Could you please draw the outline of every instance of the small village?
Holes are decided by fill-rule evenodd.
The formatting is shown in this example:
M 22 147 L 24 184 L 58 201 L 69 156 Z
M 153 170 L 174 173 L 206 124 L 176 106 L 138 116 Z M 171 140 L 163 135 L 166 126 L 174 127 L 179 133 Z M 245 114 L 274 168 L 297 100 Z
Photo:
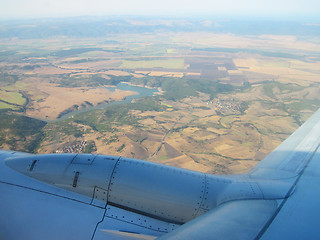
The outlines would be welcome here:
M 78 142 L 75 142 L 71 145 L 64 146 L 62 150 L 60 149 L 56 150 L 55 153 L 82 153 L 84 149 L 88 144 L 87 141 L 82 141 Z
M 217 112 L 219 112 L 223 114 L 240 114 L 242 111 L 243 110 L 242 103 L 241 101 L 234 99 L 217 99 L 212 102 L 213 103 L 215 107 Z

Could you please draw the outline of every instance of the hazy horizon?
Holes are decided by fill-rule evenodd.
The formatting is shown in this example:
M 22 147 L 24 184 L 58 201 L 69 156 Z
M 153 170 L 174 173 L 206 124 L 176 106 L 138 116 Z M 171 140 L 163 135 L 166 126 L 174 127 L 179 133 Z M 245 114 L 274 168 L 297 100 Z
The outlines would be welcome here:
M 19 0 L 15 1 L 7 0 L 1 0 L 0 20 L 13 20 L 43 18 L 63 18 L 68 17 L 93 16 L 121 16 L 125 15 L 134 16 L 156 16 L 179 17 L 185 16 L 198 17 L 205 16 L 250 17 L 254 17 L 274 19 L 285 19 L 294 20 L 295 18 L 312 19 L 319 19 L 320 13 L 320 1 L 316 0 L 301 1 L 297 0 L 267 0 L 258 1 L 252 0 L 246 0 L 242 1 L 232 0 L 218 1 L 214 0 L 210 1 L 206 0 L 193 1 L 187 0 L 162 0 L 160 3 L 143 0 L 130 1 L 128 0 L 120 0 L 116 2 L 106 2 L 102 0 L 94 0 L 90 1 L 84 0 L 72 0 L 66 1 L 58 0 L 54 1 L 44 0 Z

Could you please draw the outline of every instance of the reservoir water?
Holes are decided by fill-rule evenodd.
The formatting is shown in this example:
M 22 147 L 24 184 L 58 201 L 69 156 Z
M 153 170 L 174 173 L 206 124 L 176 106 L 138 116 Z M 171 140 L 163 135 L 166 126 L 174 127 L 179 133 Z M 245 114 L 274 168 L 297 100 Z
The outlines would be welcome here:
M 129 103 L 133 100 L 139 98 L 151 96 L 152 96 L 159 91 L 156 89 L 137 86 L 134 86 L 124 82 L 120 82 L 119 84 L 114 87 L 105 87 L 112 92 L 113 92 L 117 89 L 125 91 L 130 91 L 135 92 L 138 94 L 128 96 L 123 100 L 100 104 L 99 105 L 83 109 L 70 112 L 55 120 L 53 120 L 54 122 L 64 120 L 69 118 L 76 114 L 91 111 L 91 110 L 102 109 L 106 107 L 107 106 L 118 104 Z

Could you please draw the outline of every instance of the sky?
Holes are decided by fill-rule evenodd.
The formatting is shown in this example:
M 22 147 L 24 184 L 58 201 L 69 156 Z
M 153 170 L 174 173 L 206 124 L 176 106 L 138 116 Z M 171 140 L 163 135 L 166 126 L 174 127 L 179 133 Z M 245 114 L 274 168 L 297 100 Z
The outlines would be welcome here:
M 320 0 L 156 0 L 65 0 L 0 0 L 0 19 L 7 19 L 35 18 L 44 17 L 61 17 L 84 16 L 136 15 L 167 15 L 171 16 L 190 15 L 225 15 L 256 16 L 271 17 L 275 16 L 279 17 L 306 16 L 320 16 Z

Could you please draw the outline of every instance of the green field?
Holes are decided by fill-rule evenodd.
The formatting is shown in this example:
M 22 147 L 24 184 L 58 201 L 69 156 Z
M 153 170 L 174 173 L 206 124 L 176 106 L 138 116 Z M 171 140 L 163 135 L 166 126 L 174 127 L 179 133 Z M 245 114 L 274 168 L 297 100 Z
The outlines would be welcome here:
M 3 87 L 1 89 L 8 91 L 15 91 L 24 89 L 27 85 L 25 82 L 20 81 L 16 81 L 14 84 Z
M 12 92 L 2 91 L 0 89 L 0 100 L 2 100 L 6 101 L 6 102 L 11 104 L 20 105 L 20 106 L 25 104 L 26 103 L 26 99 L 22 96 L 22 94 L 16 92 Z
M 12 105 L 2 102 L 0 102 L 0 109 L 5 109 L 18 110 L 19 108 L 19 107 Z

